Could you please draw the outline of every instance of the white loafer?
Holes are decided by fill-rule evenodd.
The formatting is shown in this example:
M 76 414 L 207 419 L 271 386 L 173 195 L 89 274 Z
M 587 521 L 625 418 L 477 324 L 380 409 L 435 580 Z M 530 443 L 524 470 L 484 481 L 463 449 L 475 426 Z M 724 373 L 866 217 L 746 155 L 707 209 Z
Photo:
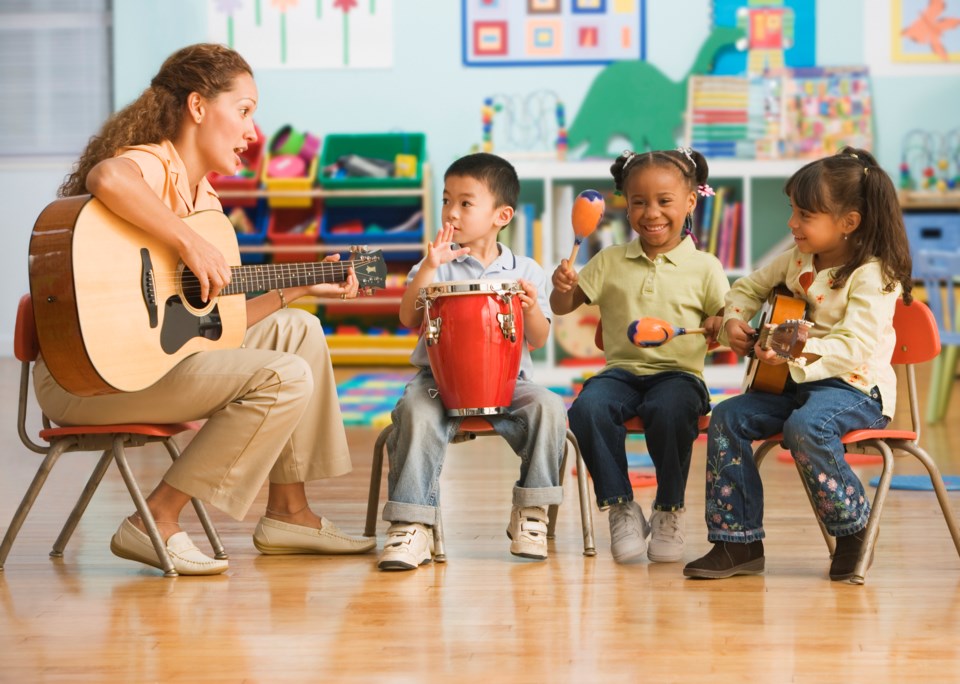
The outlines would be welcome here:
M 186 532 L 177 532 L 166 541 L 167 550 L 176 571 L 181 575 L 213 575 L 222 573 L 228 569 L 228 561 L 211 558 L 202 553 L 192 542 Z M 135 526 L 127 519 L 125 519 L 111 540 L 110 549 L 118 557 L 143 563 L 162 570 L 163 568 L 150 537 Z
M 361 537 L 345 534 L 326 518 L 321 518 L 321 528 L 315 528 L 287 523 L 265 517 L 261 517 L 253 535 L 253 543 L 262 554 L 271 555 L 304 554 L 328 554 L 333 555 L 366 553 L 376 546 L 376 539 L 372 537 Z

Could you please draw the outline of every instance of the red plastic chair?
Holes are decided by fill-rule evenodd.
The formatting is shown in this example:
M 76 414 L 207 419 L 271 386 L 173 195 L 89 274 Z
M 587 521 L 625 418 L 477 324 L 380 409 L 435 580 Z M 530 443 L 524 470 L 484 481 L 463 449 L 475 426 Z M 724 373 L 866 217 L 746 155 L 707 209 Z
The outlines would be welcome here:
M 936 320 L 927 306 L 918 300 L 907 306 L 900 300 L 897 305 L 893 322 L 897 337 L 891 363 L 905 367 L 912 429 L 857 430 L 846 434 L 841 440 L 848 453 L 866 453 L 871 450 L 879 452 L 883 458 L 883 468 L 878 484 L 866 530 L 866 538 L 851 583 L 863 584 L 876 542 L 883 505 L 894 473 L 894 451 L 901 451 L 913 455 L 925 466 L 930 477 L 946 523 L 958 552 L 960 555 L 960 528 L 950 505 L 947 491 L 940 472 L 933 459 L 919 444 L 921 422 L 914 365 L 934 359 L 940 352 L 941 347 Z M 755 458 L 758 468 L 766 455 L 775 447 L 782 446 L 783 434 L 778 434 L 764 441 L 756 452 Z M 831 556 L 835 547 L 834 538 L 820 525 Z
M 586 471 L 575 436 L 568 430 L 564 452 L 560 467 L 560 484 L 562 485 L 569 453 L 571 449 L 575 452 L 577 464 L 578 488 L 584 548 L 583 556 L 596 556 L 592 515 L 586 477 Z M 369 537 L 375 536 L 381 488 L 382 474 L 386 439 L 395 428 L 392 423 L 382 430 L 377 439 L 374 448 L 365 528 L 364 535 Z M 479 416 L 471 416 L 463 419 L 459 431 L 450 442 L 456 444 L 475 439 L 479 436 L 498 436 L 487 419 Z M 433 527 L 434 539 L 434 561 L 445 562 L 446 558 L 444 548 L 442 518 L 438 509 L 437 524 Z M 550 505 L 548 511 L 548 539 L 554 539 L 558 509 L 558 505 Z
M 45 455 L 0 544 L 0 571 L 21 528 L 49 474 L 59 457 L 66 452 L 99 451 L 103 452 L 79 498 L 53 546 L 50 557 L 60 557 L 112 460 L 116 463 L 139 513 L 144 522 L 167 577 L 178 576 L 126 458 L 125 448 L 142 446 L 152 442 L 162 442 L 173 460 L 179 458 L 180 452 L 172 437 L 186 431 L 199 429 L 200 423 L 194 422 L 167 424 L 133 424 L 53 427 L 46 416 L 42 416 L 42 426 L 39 436 L 47 445 L 34 442 L 27 432 L 26 419 L 31 369 L 40 352 L 31 298 L 28 293 L 21 298 L 17 313 L 14 346 L 15 355 L 22 365 L 19 396 L 18 431 L 22 441 L 29 450 Z M 200 501 L 193 498 L 193 504 L 217 558 L 226 559 L 227 555 L 214 526 Z

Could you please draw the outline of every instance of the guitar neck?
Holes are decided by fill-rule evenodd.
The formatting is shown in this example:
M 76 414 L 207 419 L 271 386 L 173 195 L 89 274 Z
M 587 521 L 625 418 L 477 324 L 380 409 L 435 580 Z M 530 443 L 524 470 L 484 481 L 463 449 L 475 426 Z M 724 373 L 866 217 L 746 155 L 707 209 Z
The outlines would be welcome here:
M 262 264 L 231 267 L 231 283 L 221 291 L 222 295 L 258 292 L 298 286 L 307 286 L 324 283 L 336 283 L 346 281 L 350 267 L 363 261 L 350 260 L 335 262 L 296 262 L 277 264 Z

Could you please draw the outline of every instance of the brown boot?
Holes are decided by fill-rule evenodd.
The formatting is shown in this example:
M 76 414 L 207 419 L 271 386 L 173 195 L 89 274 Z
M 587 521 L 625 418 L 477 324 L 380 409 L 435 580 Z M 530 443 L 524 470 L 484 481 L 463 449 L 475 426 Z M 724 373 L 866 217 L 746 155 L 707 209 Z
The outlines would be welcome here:
M 846 581 L 854 577 L 855 568 L 865 541 L 865 529 L 854 534 L 836 537 L 836 545 L 829 572 L 829 576 L 832 581 Z M 873 554 L 871 551 L 871 556 L 867 567 L 872 566 Z
M 715 542 L 712 550 L 700 559 L 691 562 L 686 565 L 683 571 L 684 576 L 694 578 L 717 579 L 729 578 L 735 575 L 755 575 L 764 573 L 765 563 L 762 540 L 749 543 Z

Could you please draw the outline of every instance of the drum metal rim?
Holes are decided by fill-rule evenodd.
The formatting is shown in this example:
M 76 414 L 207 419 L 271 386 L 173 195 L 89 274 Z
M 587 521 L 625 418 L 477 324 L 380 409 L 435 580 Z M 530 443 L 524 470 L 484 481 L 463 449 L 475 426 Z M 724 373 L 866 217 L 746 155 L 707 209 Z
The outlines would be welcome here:
M 467 408 L 453 409 L 447 409 L 446 412 L 447 416 L 453 417 L 485 416 L 502 414 L 506 412 L 506 407 L 501 407 L 496 407 Z
M 446 294 L 459 294 L 487 292 L 518 292 L 523 291 L 517 280 L 512 281 L 489 279 L 481 279 L 477 280 L 452 281 L 437 283 L 422 288 L 427 297 Z

